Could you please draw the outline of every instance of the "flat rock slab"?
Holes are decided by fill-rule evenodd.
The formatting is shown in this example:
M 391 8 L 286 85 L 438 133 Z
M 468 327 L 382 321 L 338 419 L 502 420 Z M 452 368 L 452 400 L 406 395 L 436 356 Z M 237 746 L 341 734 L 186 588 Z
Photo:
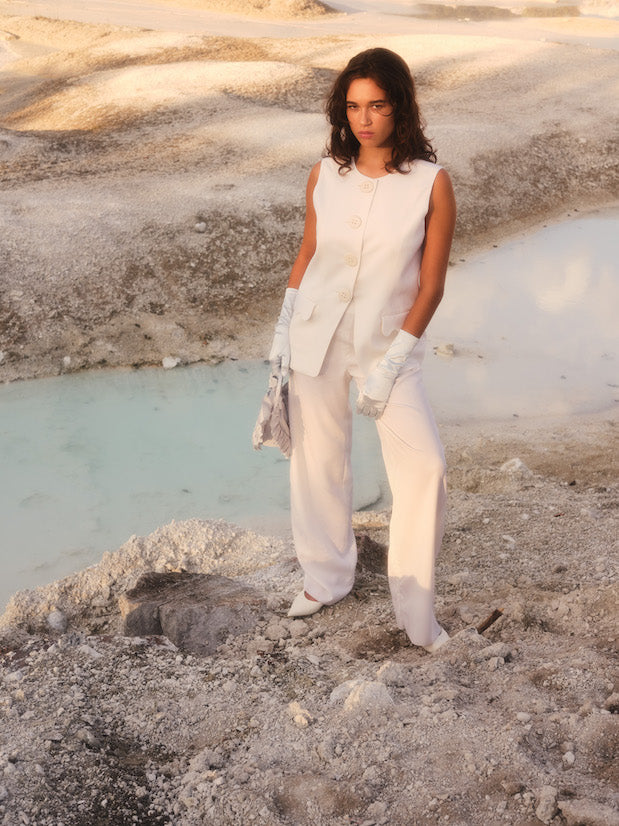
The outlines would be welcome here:
M 183 651 L 205 655 L 211 654 L 229 637 L 252 631 L 266 611 L 266 600 L 254 589 L 221 575 L 170 572 L 162 573 L 149 572 L 141 576 L 135 586 L 119 598 L 119 606 L 124 622 L 123 633 L 128 636 L 164 635 Z

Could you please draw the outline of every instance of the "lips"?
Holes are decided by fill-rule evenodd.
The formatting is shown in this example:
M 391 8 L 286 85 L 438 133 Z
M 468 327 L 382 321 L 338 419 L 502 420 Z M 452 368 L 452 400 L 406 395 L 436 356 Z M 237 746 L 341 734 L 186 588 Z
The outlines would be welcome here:
M 360 138 L 368 139 L 373 137 L 375 133 L 369 132 L 360 132 L 359 135 Z

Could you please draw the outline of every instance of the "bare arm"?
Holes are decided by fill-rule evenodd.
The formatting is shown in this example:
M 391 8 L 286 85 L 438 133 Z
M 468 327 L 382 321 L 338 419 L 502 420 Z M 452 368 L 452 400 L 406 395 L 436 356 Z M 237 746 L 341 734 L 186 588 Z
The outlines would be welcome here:
M 292 268 L 288 283 L 288 288 L 298 288 L 316 248 L 316 214 L 313 202 L 313 193 L 318 179 L 321 163 L 317 163 L 310 172 L 306 190 L 306 211 L 304 233 L 299 252 Z
M 454 194 L 449 175 L 442 168 L 437 174 L 431 194 L 426 222 L 426 234 L 420 269 L 419 293 L 401 329 L 419 338 L 425 330 L 442 299 L 456 216 L 456 207 Z

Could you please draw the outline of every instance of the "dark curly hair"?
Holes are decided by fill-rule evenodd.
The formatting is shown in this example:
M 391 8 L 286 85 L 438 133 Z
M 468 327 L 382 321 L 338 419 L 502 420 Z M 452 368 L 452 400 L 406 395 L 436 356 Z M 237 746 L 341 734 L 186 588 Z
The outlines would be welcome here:
M 389 172 L 407 172 L 401 167 L 405 162 L 420 159 L 436 162 L 436 154 L 424 134 L 419 109 L 416 101 L 414 80 L 408 66 L 400 56 L 386 48 L 371 48 L 353 57 L 335 81 L 328 98 L 326 106 L 327 118 L 332 128 L 327 144 L 327 154 L 339 164 L 341 173 L 349 172 L 353 160 L 358 158 L 360 144 L 353 134 L 348 123 L 346 101 L 348 90 L 352 81 L 359 78 L 370 78 L 387 93 L 388 98 L 394 107 L 394 126 L 392 156 L 385 166 Z

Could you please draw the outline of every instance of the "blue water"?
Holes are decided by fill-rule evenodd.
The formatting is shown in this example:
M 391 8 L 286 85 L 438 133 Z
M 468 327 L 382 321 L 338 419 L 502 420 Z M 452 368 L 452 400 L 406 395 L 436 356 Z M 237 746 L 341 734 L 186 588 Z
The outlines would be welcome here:
M 220 518 L 265 532 L 286 533 L 288 522 L 288 463 L 275 449 L 251 450 L 251 434 L 268 375 L 267 366 L 254 362 L 231 362 L 214 367 L 97 371 L 0 386 L 0 611 L 13 591 L 50 581 L 97 561 L 105 550 L 115 549 L 133 534 L 145 534 L 172 520 Z M 511 242 L 450 268 L 445 298 L 431 324 L 425 367 L 426 385 L 440 423 L 547 415 L 562 416 L 616 409 L 619 400 L 618 337 L 619 276 L 616 252 L 619 218 L 617 212 L 565 222 Z M 374 423 L 355 416 L 354 476 L 356 508 L 389 502 Z
M 0 607 L 16 589 L 47 582 L 97 561 L 103 551 L 116 548 L 133 534 L 143 535 L 174 519 L 221 519 L 267 531 L 285 533 L 288 525 L 288 463 L 275 448 L 251 449 L 251 435 L 269 372 L 265 364 L 230 362 L 214 367 L 198 366 L 170 371 L 155 369 L 92 372 L 0 386 L 0 505 L 2 577 L 0 584 Z M 381 496 L 375 468 L 380 465 L 377 440 L 372 422 L 357 420 L 354 458 L 357 508 L 369 505 Z

